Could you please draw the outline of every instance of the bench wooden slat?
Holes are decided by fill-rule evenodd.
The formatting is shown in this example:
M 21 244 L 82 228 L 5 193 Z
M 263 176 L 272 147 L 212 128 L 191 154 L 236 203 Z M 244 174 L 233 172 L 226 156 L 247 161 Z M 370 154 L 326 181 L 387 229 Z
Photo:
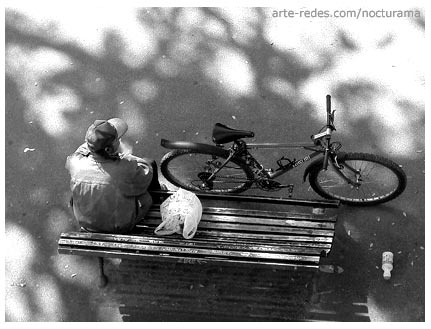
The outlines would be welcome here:
M 203 207 L 203 214 L 217 214 L 230 215 L 238 217 L 250 217 L 273 218 L 279 218 L 284 219 L 288 218 L 295 219 L 304 219 L 312 221 L 325 221 L 336 222 L 337 218 L 336 216 L 327 216 L 317 215 L 309 213 L 302 213 L 283 211 L 276 211 L 248 209 L 241 209 L 218 207 Z M 160 212 L 160 205 L 153 205 L 150 210 L 150 212 Z
M 106 249 L 117 249 L 129 251 L 140 252 L 140 251 L 173 254 L 189 254 L 205 256 L 213 256 L 235 258 L 250 258 L 268 260 L 278 260 L 306 262 L 318 262 L 320 258 L 319 256 L 309 256 L 311 255 L 264 252 L 228 250 L 224 249 L 210 249 L 195 247 L 191 247 L 184 245 L 180 246 L 158 245 L 139 243 L 125 243 L 101 241 L 93 241 L 73 239 L 61 239 L 58 245 L 66 245 L 78 247 L 86 247 Z
M 108 250 L 100 250 L 89 248 L 76 249 L 65 246 L 59 246 L 58 252 L 62 254 L 76 255 L 115 258 L 117 257 L 131 259 L 148 259 L 190 264 L 205 264 L 207 263 L 224 265 L 229 264 L 236 266 L 251 266 L 277 269 L 292 270 L 315 270 L 319 267 L 318 263 L 304 263 L 300 264 L 265 261 L 256 261 L 251 258 L 246 260 L 242 259 L 234 259 L 236 260 L 217 258 L 213 257 L 199 258 L 189 254 L 187 257 L 180 257 L 167 254 L 138 254 L 136 253 L 123 251 L 123 252 Z
M 236 217 L 225 215 L 215 215 L 203 214 L 201 218 L 201 222 L 231 223 L 236 224 L 252 224 L 266 226 L 277 226 L 284 227 L 282 226 L 295 227 L 305 228 L 322 229 L 329 229 L 334 230 L 335 224 L 331 222 L 317 222 L 301 220 L 282 219 L 278 219 L 251 217 Z M 156 212 L 151 212 L 141 221 L 146 222 L 153 224 L 154 223 L 160 224 L 161 220 L 160 213 Z
M 285 240 L 259 239 L 261 235 L 255 235 L 253 240 L 243 238 L 239 238 L 237 234 L 233 234 L 229 237 L 221 236 L 203 235 L 201 231 L 193 239 L 193 241 L 210 242 L 232 242 L 235 237 L 235 243 L 241 243 L 250 246 L 258 246 L 263 245 L 269 248 L 276 248 L 280 246 L 294 248 L 307 248 L 316 249 L 320 255 L 321 251 L 329 252 L 332 245 L 332 238 L 320 238 L 324 241 L 314 241 L 305 237 L 301 239 L 297 236 L 292 236 L 289 241 L 287 236 L 282 236 Z M 159 237 L 154 237 L 153 229 L 147 228 L 144 236 L 141 231 L 136 235 L 123 235 L 107 234 L 91 233 L 88 237 L 89 239 L 100 240 L 108 239 L 113 241 L 138 242 L 142 241 L 142 239 L 162 239 Z M 85 239 L 82 234 L 90 234 L 88 233 L 69 232 L 61 235 L 62 238 L 76 238 Z M 180 244 L 181 244 L 185 241 L 181 235 L 175 234 L 164 239 L 175 240 Z
M 327 199 L 315 200 L 299 199 L 276 197 L 272 197 L 238 194 L 199 193 L 195 193 L 198 198 L 202 200 L 221 200 L 225 202 L 246 202 L 275 204 L 290 205 L 302 206 L 307 207 L 330 208 L 338 208 L 340 204 L 340 200 L 325 200 Z M 154 190 L 150 193 L 160 196 L 167 197 L 175 193 L 174 191 L 170 191 L 160 190 L 156 191 Z
M 181 246 L 197 248 L 245 251 L 252 251 L 274 253 L 293 253 L 309 255 L 320 255 L 323 250 L 320 248 L 314 248 L 309 246 L 287 245 L 272 245 L 253 243 L 246 243 L 237 241 L 215 240 L 207 240 L 196 239 L 190 240 L 178 239 L 174 239 L 166 237 L 139 237 L 116 235 L 96 234 L 80 233 L 82 234 L 66 235 L 62 235 L 62 240 L 58 243 L 62 244 L 70 239 L 109 242 L 149 244 L 161 246 Z
M 198 230 L 207 230 L 230 231 L 237 231 L 242 232 L 246 231 L 253 232 L 272 233 L 287 234 L 298 234 L 314 236 L 332 236 L 333 232 L 330 230 L 315 229 L 307 228 L 296 228 L 276 226 L 253 225 L 251 224 L 237 224 L 227 223 L 211 222 L 201 221 L 198 226 Z M 162 223 L 158 221 L 153 223 L 153 225 Z
M 315 236 L 303 235 L 299 234 L 297 235 L 293 235 L 283 234 L 284 235 L 270 234 L 266 233 L 266 234 L 235 232 L 207 231 L 202 230 L 198 229 L 198 231 L 195 236 L 195 238 L 203 237 L 204 238 L 210 237 L 215 238 L 221 238 L 243 240 L 247 241 L 249 243 L 253 243 L 253 240 L 265 241 L 263 242 L 267 243 L 287 243 L 290 241 L 296 242 L 298 241 L 310 243 L 332 243 L 332 236 Z M 154 227 L 139 225 L 134 229 L 135 234 L 143 234 L 154 235 Z

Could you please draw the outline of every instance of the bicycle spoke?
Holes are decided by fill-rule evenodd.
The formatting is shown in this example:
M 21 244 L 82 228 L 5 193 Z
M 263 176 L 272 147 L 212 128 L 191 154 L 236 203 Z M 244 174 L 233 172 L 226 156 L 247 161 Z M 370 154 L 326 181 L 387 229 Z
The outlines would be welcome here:
M 247 172 L 244 167 L 232 161 L 227 163 L 225 158 L 209 154 L 190 151 L 188 152 L 178 153 L 164 165 L 164 170 L 169 172 L 170 176 L 175 178 L 176 185 L 194 190 L 208 192 L 229 192 L 237 191 L 244 188 L 249 188 L 253 182 L 251 179 L 253 176 L 251 172 Z
M 349 160 L 344 163 L 341 172 L 349 179 L 359 184 L 359 186 L 355 186 L 348 184 L 332 169 L 328 168 L 328 171 L 320 171 L 318 177 L 318 183 L 321 189 L 325 190 L 329 195 L 341 200 L 366 202 L 373 201 L 385 198 L 396 190 L 398 185 L 398 179 L 392 170 L 388 169 L 387 167 L 376 162 L 365 160 Z

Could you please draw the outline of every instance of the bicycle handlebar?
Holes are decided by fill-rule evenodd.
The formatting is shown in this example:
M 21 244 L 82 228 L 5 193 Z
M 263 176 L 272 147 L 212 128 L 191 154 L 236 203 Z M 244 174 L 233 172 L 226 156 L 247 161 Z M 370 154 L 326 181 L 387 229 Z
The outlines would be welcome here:
M 335 111 L 332 112 L 331 109 L 331 97 L 332 96 L 328 95 L 326 97 L 326 102 L 327 120 L 327 127 L 330 128 L 332 129 L 330 130 L 335 130 L 334 121 L 334 113 Z
M 329 95 L 326 96 L 327 112 L 329 114 L 331 114 L 331 96 Z

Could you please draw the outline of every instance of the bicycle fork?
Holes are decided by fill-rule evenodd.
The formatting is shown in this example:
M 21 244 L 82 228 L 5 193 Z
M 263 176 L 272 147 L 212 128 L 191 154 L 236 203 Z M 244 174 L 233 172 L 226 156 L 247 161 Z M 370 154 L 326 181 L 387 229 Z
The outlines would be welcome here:
M 361 186 L 360 180 L 361 174 L 361 172 L 345 163 L 342 165 L 339 164 L 337 160 L 337 156 L 336 154 L 329 157 L 328 156 L 328 161 L 330 165 L 334 170 L 337 174 L 339 176 L 348 184 L 352 186 L 352 188 L 357 188 Z M 340 170 L 344 168 L 346 168 L 355 174 L 356 181 L 354 181 L 349 178 L 344 174 Z

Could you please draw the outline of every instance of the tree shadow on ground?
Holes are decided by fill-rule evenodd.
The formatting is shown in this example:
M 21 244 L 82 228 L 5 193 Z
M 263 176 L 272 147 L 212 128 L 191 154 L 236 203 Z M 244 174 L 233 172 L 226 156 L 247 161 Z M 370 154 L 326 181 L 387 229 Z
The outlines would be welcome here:
M 58 235 L 63 231 L 77 228 L 67 205 L 68 195 L 68 176 L 64 168 L 65 158 L 81 144 L 87 127 L 95 119 L 119 116 L 126 118 L 131 126 L 127 142 L 132 145 L 136 154 L 160 159 L 166 150 L 159 147 L 161 137 L 210 143 L 212 126 L 217 121 L 241 128 L 255 130 L 257 141 L 282 141 L 286 132 L 290 140 L 308 140 L 310 134 L 315 132 L 323 125 L 313 117 L 314 108 L 306 101 L 300 102 L 268 87 L 268 81 L 274 78 L 288 83 L 294 90 L 312 75 L 319 74 L 292 51 L 281 51 L 273 45 L 278 40 L 268 41 L 264 34 L 264 24 L 268 18 L 263 9 L 253 8 L 254 19 L 247 27 L 251 35 L 247 40 L 238 37 L 237 27 L 216 9 L 202 8 L 199 14 L 223 26 L 224 36 L 210 34 L 198 25 L 186 31 L 180 20 L 187 9 L 176 8 L 170 11 L 155 8 L 136 12 L 141 24 L 159 36 L 157 52 L 143 65 L 136 67 L 124 64 L 123 56 L 127 43 L 119 32 L 113 29 L 105 32 L 102 55 L 96 55 L 74 42 L 51 37 L 56 29 L 55 22 L 40 27 L 30 18 L 15 11 L 6 11 L 6 50 L 13 48 L 26 55 L 38 51 L 54 52 L 66 56 L 68 69 L 54 70 L 37 81 L 26 81 L 26 71 L 38 62 L 9 70 L 15 59 L 7 51 L 6 102 L 6 226 L 31 236 L 31 247 L 35 252 L 30 271 L 21 278 L 27 281 L 27 286 L 18 292 L 13 292 L 8 296 L 24 296 L 27 315 L 26 319 L 44 318 L 44 308 L 37 303 L 43 294 L 38 282 L 49 276 L 49 284 L 62 315 L 46 320 L 79 321 L 97 321 L 102 317 L 94 300 L 100 300 L 105 294 L 93 288 L 96 278 L 90 277 L 95 265 L 85 257 L 74 262 L 56 253 Z M 231 53 L 241 60 L 246 60 L 253 73 L 254 83 L 252 88 L 234 92 L 208 74 L 208 63 Z M 355 122 L 355 130 L 369 132 L 361 145 L 370 145 L 375 153 L 383 150 L 371 142 L 379 136 L 378 132 L 369 130 L 371 119 Z M 294 176 L 288 179 L 298 182 L 297 197 L 314 195 L 301 183 L 301 177 Z M 334 60 L 329 52 L 323 55 L 320 70 L 324 71 L 330 68 Z M 45 109 L 41 100 L 62 99 L 54 109 Z M 350 94 L 357 91 L 364 98 L 362 86 L 353 82 L 348 87 Z M 345 36 L 343 44 L 351 51 L 355 51 L 354 43 Z M 348 145 L 358 145 L 354 136 L 346 136 Z M 423 114 L 418 110 L 417 128 L 423 124 Z M 185 43 L 194 45 L 182 55 L 180 51 Z M 51 132 L 52 125 L 62 127 L 60 134 Z M 68 94 L 74 95 L 80 101 L 68 103 Z M 59 122 L 48 120 L 49 116 L 43 111 L 49 111 Z M 342 98 L 346 86 L 341 86 L 337 91 Z M 367 294 L 367 287 L 360 290 L 361 299 Z M 14 321 L 20 318 L 6 314 L 7 320 Z M 413 170 L 413 160 L 403 162 Z M 413 104 L 405 103 L 407 113 Z M 423 188 L 418 178 L 419 190 Z M 25 148 L 36 150 L 24 152 Z M 411 234 L 417 233 L 412 227 Z M 369 88 L 374 88 L 372 80 Z

